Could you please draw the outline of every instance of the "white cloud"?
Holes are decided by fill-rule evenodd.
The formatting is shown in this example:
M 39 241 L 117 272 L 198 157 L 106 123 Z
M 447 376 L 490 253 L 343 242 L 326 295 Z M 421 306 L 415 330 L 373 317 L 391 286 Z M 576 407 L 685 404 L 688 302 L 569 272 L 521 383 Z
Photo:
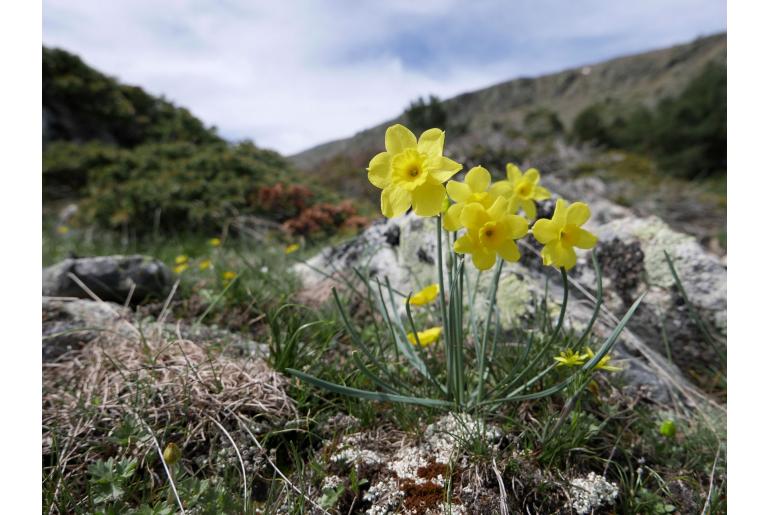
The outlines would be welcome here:
M 724 4 L 710 0 L 679 0 L 630 3 L 594 0 L 590 2 L 521 1 L 517 3 L 485 1 L 463 4 L 454 0 L 363 2 L 336 0 L 326 2 L 182 1 L 126 1 L 44 0 L 44 43 L 75 52 L 94 67 L 185 106 L 209 124 L 217 125 L 225 137 L 254 139 L 258 144 L 291 153 L 332 139 L 344 137 L 396 115 L 413 99 L 432 92 L 444 98 L 520 75 L 532 75 L 632 51 L 666 45 L 724 28 Z M 424 47 L 435 66 L 418 67 L 409 62 Z

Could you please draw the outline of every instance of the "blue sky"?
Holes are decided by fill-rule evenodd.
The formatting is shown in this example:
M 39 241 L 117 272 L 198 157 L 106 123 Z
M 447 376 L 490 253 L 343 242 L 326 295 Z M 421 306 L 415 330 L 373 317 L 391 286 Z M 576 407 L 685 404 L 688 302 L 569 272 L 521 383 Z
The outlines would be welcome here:
M 417 96 L 431 94 L 445 98 L 517 77 L 538 75 L 613 57 L 683 42 L 727 29 L 725 0 L 565 0 L 473 1 L 441 0 L 369 2 L 360 0 L 297 1 L 197 0 L 43 0 L 43 43 L 77 53 L 89 64 L 128 83 L 135 84 L 186 107 L 229 139 L 253 139 L 257 144 L 290 154 L 320 143 L 347 136 L 397 115 Z

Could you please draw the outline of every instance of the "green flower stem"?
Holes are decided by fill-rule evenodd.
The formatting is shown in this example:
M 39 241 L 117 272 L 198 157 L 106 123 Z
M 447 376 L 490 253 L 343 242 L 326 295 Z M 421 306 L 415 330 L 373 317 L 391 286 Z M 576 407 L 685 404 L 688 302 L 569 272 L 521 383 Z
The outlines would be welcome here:
M 451 398 L 454 396 L 453 366 L 450 343 L 450 339 L 445 292 L 443 265 L 442 230 L 442 217 L 440 215 L 436 217 L 436 228 L 437 254 L 436 258 L 438 279 L 440 293 L 439 297 L 445 348 L 445 354 L 447 362 L 447 390 Z
M 549 347 L 554 344 L 561 330 L 565 317 L 568 298 L 569 286 L 567 273 L 564 267 L 560 268 L 563 286 L 563 299 L 557 324 L 552 334 L 552 336 L 547 347 Z
M 492 283 L 492 287 L 490 292 L 486 319 L 481 339 L 481 346 L 477 357 L 478 363 L 478 382 L 475 394 L 475 398 L 477 402 L 483 400 L 484 386 L 487 372 L 486 367 L 486 350 L 492 315 L 496 301 L 496 296 L 503 264 L 503 260 L 499 258 L 496 266 Z

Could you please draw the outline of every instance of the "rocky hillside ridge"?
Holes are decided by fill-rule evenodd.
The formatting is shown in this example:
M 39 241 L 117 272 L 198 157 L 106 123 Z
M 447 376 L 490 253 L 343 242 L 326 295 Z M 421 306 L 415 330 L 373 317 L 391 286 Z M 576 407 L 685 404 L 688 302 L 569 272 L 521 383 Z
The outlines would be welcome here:
M 638 102 L 650 106 L 665 97 L 679 93 L 692 78 L 710 62 L 726 64 L 726 34 L 722 33 L 697 39 L 693 42 L 571 69 L 535 78 L 519 78 L 473 92 L 465 93 L 442 102 L 447 115 L 448 149 L 451 154 L 464 156 L 477 144 L 496 146 L 498 140 L 511 139 L 507 132 L 520 130 L 527 113 L 539 107 L 544 107 L 557 113 L 562 123 L 568 127 L 579 112 L 594 103 L 603 101 Z M 386 127 L 394 123 L 405 123 L 405 116 L 401 115 L 351 137 L 323 144 L 294 155 L 290 158 L 299 168 L 311 171 L 321 163 L 339 155 L 372 154 L 380 149 L 382 136 Z

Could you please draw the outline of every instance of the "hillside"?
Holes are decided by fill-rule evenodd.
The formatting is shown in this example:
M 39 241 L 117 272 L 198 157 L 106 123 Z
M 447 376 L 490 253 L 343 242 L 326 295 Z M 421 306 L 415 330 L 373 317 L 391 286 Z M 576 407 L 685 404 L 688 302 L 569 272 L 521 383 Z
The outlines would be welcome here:
M 214 128 L 208 128 L 186 108 L 176 106 L 164 98 L 159 98 L 146 93 L 141 87 L 123 84 L 84 63 L 78 56 L 61 49 L 43 47 L 42 71 L 43 139 L 44 145 L 53 141 L 68 141 L 83 142 L 96 140 L 122 147 L 133 147 L 142 143 L 155 142 L 185 141 L 195 143 L 223 143 Z
M 392 123 L 403 123 L 417 131 L 433 126 L 447 128 L 447 152 L 467 168 L 483 163 L 495 177 L 501 177 L 507 161 L 539 168 L 548 186 L 567 195 L 574 182 L 588 176 L 601 179 L 604 197 L 632 209 L 640 216 L 658 215 L 678 230 L 694 235 L 715 252 L 723 253 L 726 245 L 726 34 L 718 34 L 677 46 L 575 68 L 536 78 L 521 78 L 442 101 L 434 98 L 414 102 L 398 117 L 348 138 L 317 146 L 289 158 L 310 177 L 323 177 L 326 185 L 344 195 L 363 200 L 375 211 L 380 199 L 369 186 L 364 171 L 371 157 L 382 150 L 382 133 Z M 683 198 L 678 192 L 685 188 L 691 193 Z
M 473 92 L 466 93 L 442 102 L 448 120 L 447 129 L 454 136 L 453 151 L 462 153 L 475 145 L 492 137 L 492 145 L 508 131 L 526 131 L 525 120 L 528 114 L 540 108 L 545 108 L 556 113 L 564 126 L 570 126 L 578 114 L 587 107 L 598 102 L 639 103 L 651 106 L 661 99 L 681 92 L 690 80 L 710 62 L 726 64 L 726 34 L 716 34 L 690 43 L 570 69 L 536 78 L 519 78 Z M 407 118 L 403 115 L 361 132 L 352 137 L 323 144 L 294 155 L 290 158 L 299 168 L 309 170 L 340 154 L 351 156 L 361 153 L 369 154 L 381 147 L 381 135 L 386 127 L 394 123 L 406 123 Z

